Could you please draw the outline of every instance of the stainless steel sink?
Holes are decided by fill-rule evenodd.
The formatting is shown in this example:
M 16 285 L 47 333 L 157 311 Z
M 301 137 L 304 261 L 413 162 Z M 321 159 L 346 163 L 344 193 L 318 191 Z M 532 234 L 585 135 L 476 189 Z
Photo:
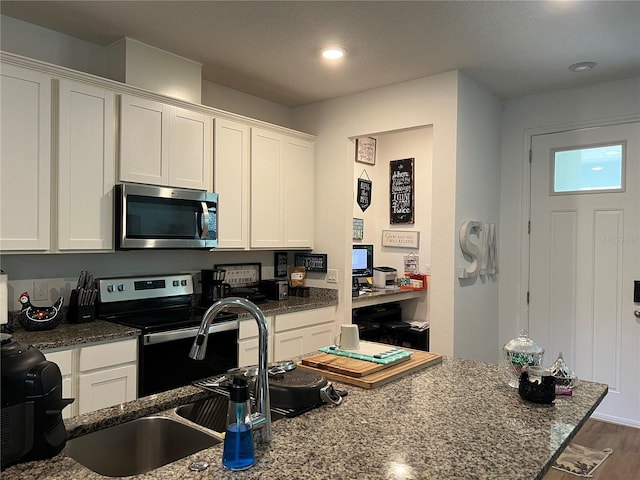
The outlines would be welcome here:
M 102 475 L 115 477 L 141 474 L 175 461 L 222 442 L 221 438 L 196 427 L 164 415 L 155 415 L 141 418 L 119 425 L 100 430 L 68 441 L 64 451 L 68 456 L 93 471 Z
M 229 401 L 228 397 L 221 395 L 217 395 L 189 404 L 178 407 L 175 411 L 177 415 L 189 421 L 216 432 L 225 432 L 226 428 L 226 418 L 228 405 Z M 272 410 L 271 415 L 272 422 L 285 417 L 285 416 Z

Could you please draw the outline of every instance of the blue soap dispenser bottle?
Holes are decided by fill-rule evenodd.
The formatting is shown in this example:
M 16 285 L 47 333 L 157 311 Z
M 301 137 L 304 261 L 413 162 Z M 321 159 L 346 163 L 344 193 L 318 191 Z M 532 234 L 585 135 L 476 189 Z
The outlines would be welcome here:
M 243 377 L 235 376 L 232 384 L 228 386 L 230 392 L 223 452 L 223 467 L 233 471 L 244 470 L 254 465 L 255 461 L 255 450 L 254 445 L 248 381 Z

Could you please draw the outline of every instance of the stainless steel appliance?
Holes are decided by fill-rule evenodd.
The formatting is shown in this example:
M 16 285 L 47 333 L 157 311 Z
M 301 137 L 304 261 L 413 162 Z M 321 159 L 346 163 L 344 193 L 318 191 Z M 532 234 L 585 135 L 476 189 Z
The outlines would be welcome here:
M 115 217 L 116 249 L 140 249 L 145 248 L 172 249 L 213 248 L 218 246 L 217 217 L 218 194 L 201 191 L 134 184 L 117 184 L 114 189 L 115 205 L 114 213 Z
M 187 357 L 206 309 L 193 305 L 193 282 L 191 274 L 167 274 L 160 275 L 101 278 L 97 279 L 99 298 L 97 309 L 98 318 L 140 329 L 138 360 L 138 393 L 139 397 L 187 385 L 196 380 L 223 373 L 238 366 L 238 322 L 236 313 L 222 312 L 216 316 L 209 330 L 209 346 L 205 359 L 196 361 Z

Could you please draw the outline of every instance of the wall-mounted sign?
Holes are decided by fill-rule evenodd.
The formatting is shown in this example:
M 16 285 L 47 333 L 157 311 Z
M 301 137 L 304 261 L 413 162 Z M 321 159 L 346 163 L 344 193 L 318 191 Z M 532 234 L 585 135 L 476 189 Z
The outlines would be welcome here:
M 327 273 L 327 254 L 300 254 L 296 253 L 294 258 L 295 266 L 299 267 L 304 266 L 307 271 L 312 272 L 320 272 Z
M 362 240 L 364 236 L 364 219 L 358 218 L 353 218 L 353 240 Z
M 375 164 L 376 146 L 376 139 L 371 137 L 363 137 L 359 138 L 356 138 L 356 155 L 355 160 L 358 162 L 373 165 Z
M 419 248 L 419 231 L 410 231 L 388 230 L 382 230 L 382 246 L 394 247 L 415 248 Z
M 276 277 L 286 277 L 288 269 L 288 256 L 287 252 L 282 252 L 276 251 L 274 254 L 274 264 L 275 268 L 274 275 Z
M 390 162 L 390 224 L 414 224 L 414 158 L 406 158 L 408 159 L 395 160 Z
M 371 203 L 372 187 L 372 181 L 368 179 L 358 178 L 357 203 L 363 212 L 369 207 Z

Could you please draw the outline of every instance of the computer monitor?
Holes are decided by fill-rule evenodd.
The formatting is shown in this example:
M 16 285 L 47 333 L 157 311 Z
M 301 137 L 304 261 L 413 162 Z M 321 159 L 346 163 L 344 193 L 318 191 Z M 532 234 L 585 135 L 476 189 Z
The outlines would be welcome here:
M 373 267 L 374 263 L 373 256 L 373 245 L 361 244 L 354 244 L 352 248 L 352 276 L 354 281 L 359 278 L 372 277 L 373 275 Z

